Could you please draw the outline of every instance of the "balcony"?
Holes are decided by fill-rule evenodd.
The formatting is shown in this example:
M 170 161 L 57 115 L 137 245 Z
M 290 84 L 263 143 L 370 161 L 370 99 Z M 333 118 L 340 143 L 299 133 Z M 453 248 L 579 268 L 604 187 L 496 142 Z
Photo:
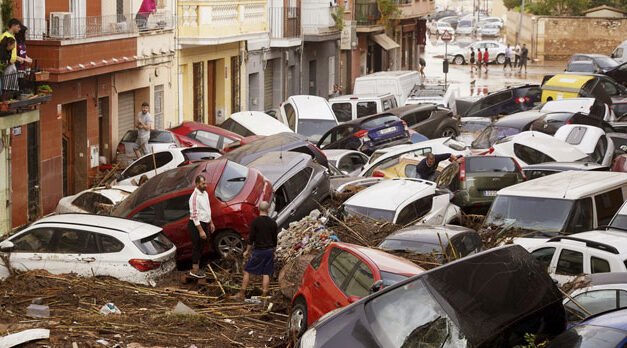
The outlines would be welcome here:
M 237 1 L 211 0 L 180 0 L 178 4 L 179 21 L 178 26 L 179 42 L 182 46 L 189 45 L 212 45 L 230 43 L 249 39 L 262 38 L 268 31 L 268 15 L 266 1 L 260 0 L 241 0 Z
M 268 9 L 268 17 L 270 29 L 270 39 L 281 39 L 300 38 L 300 19 L 301 11 L 300 7 L 273 7 Z
M 0 78 L 3 82 L 8 81 L 15 81 L 17 90 L 13 91 L 5 91 L 0 99 L 0 116 L 8 116 L 35 110 L 37 109 L 39 105 L 48 102 L 52 97 L 52 91 L 49 86 L 44 84 L 49 74 L 28 69 L 25 71 L 19 71 L 5 75 L 0 73 Z
M 406 19 L 413 18 L 424 17 L 435 12 L 435 4 L 433 0 L 397 0 L 396 2 L 399 10 L 399 14 L 393 18 L 396 19 Z
M 376 2 L 356 2 L 355 5 L 355 19 L 358 26 L 375 26 L 379 25 L 379 21 L 381 17 L 381 15 Z
M 302 26 L 304 35 L 321 35 L 336 34 L 340 31 L 336 28 L 336 24 L 331 14 L 336 11 L 336 7 L 323 6 L 319 6 L 319 4 L 313 4 L 308 6 L 308 4 L 304 2 L 302 12 Z

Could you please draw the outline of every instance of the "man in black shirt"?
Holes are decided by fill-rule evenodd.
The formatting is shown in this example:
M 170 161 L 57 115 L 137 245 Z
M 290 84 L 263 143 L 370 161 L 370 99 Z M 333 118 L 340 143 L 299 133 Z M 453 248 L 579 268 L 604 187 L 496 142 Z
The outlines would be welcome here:
M 435 155 L 432 153 L 427 153 L 426 158 L 419 162 L 416 168 L 416 174 L 417 178 L 427 180 L 433 181 L 439 162 L 446 160 L 454 161 L 458 158 L 456 156 L 450 153 L 441 154 Z
M 239 293 L 236 297 L 241 299 L 245 299 L 245 292 L 248 285 L 251 273 L 257 275 L 262 275 L 262 291 L 264 297 L 268 295 L 270 278 L 274 271 L 274 251 L 277 245 L 278 226 L 274 220 L 267 215 L 270 207 L 269 202 L 261 202 L 259 207 L 260 215 L 252 222 L 248 238 L 248 246 L 244 254 L 244 260 L 253 252 L 244 269 L 243 283 Z

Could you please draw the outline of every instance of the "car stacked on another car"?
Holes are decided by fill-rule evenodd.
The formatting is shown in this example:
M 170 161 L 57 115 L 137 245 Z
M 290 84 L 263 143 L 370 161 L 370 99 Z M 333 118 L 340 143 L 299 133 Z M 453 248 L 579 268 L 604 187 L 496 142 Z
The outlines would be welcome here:
M 574 146 L 583 152 L 589 155 L 592 161 L 608 167 L 612 164 L 615 152 L 615 147 L 612 139 L 600 128 L 594 126 L 584 125 L 576 125 L 570 124 L 559 128 L 555 134 L 554 137 Z
M 507 156 L 513 157 L 521 166 L 550 162 L 590 161 L 590 157 L 576 147 L 561 140 L 540 132 L 529 131 L 525 131 L 510 137 L 504 138 L 498 141 L 487 151 L 484 154 Z
M 138 187 L 129 185 L 116 185 L 109 187 L 99 187 L 86 190 L 74 195 L 64 197 L 59 202 L 54 212 L 58 214 L 75 213 L 108 214 L 113 207 L 131 194 Z
M 361 152 L 353 150 L 323 150 L 323 152 L 327 157 L 329 164 L 337 168 L 343 175 L 356 176 L 363 170 L 364 166 L 368 163 L 369 157 Z
M 358 119 L 359 118 L 383 112 L 398 107 L 395 96 L 389 93 L 385 94 L 379 95 L 345 95 L 329 99 L 329 103 L 337 119 L 340 123 Z
M 229 149 L 233 149 L 240 145 L 244 145 L 259 138 L 258 136 L 243 137 L 240 135 L 222 128 L 198 122 L 186 121 L 178 126 L 170 129 L 173 133 L 184 136 L 200 143 L 204 146 L 226 151 Z
M 457 121 L 453 116 L 451 110 L 445 108 L 434 104 L 422 104 L 418 105 L 408 105 L 398 108 L 390 110 L 389 113 L 397 116 L 406 123 L 409 128 L 431 139 L 443 137 L 454 137 L 459 135 L 459 131 Z
M 220 124 L 219 127 L 243 137 L 260 136 L 268 136 L 286 132 L 292 132 L 292 130 L 284 124 L 271 116 L 262 112 L 254 111 L 233 113 L 229 118 Z
M 138 158 L 134 151 L 137 146 L 137 130 L 130 130 L 125 133 L 118 145 L 116 152 L 116 161 L 124 168 Z M 180 143 L 174 133 L 164 130 L 151 130 L 149 141 L 146 147 L 148 152 L 150 153 L 162 151 L 174 148 L 179 148 L 183 146 Z
M 597 163 L 591 162 L 548 162 L 532 165 L 527 165 L 522 168 L 524 174 L 527 180 L 530 180 L 566 171 L 606 171 L 610 170 L 607 166 L 603 166 Z

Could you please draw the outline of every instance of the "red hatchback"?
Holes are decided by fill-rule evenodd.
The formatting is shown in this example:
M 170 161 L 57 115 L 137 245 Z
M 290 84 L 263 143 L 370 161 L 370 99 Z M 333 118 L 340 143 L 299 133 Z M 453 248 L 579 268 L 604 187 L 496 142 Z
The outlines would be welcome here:
M 207 191 L 209 195 L 213 221 L 217 229 L 211 236 L 213 249 L 219 252 L 221 256 L 231 253 L 243 253 L 244 243 L 242 239 L 247 237 L 251 221 L 259 215 L 258 205 L 263 201 L 271 202 L 273 197 L 272 184 L 256 170 L 248 168 L 226 159 L 215 159 L 169 170 L 152 178 L 125 199 L 113 210 L 112 215 L 149 223 L 163 228 L 164 232 L 177 248 L 177 260 L 186 260 L 191 258 L 191 242 L 188 231 L 189 209 L 189 199 L 195 187 L 195 176 L 200 175 L 205 176 Z
M 334 310 L 348 305 L 383 287 L 391 285 L 407 278 L 425 272 L 422 268 L 405 259 L 378 250 L 347 243 L 331 243 L 325 250 L 312 261 L 305 271 L 299 288 L 292 301 L 292 308 L 289 322 L 290 330 L 300 336 L 312 324 L 325 314 Z
M 170 131 L 176 134 L 184 136 L 207 146 L 222 150 L 230 144 L 243 139 L 243 137 L 237 134 L 216 126 L 209 125 L 197 122 L 186 121 L 176 127 L 170 129 Z

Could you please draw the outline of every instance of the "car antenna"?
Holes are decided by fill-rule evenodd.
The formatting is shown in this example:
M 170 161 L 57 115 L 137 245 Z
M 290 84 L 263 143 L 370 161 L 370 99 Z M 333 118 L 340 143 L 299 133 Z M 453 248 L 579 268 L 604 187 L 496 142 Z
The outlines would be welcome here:
M 573 179 L 573 175 L 571 175 L 564 191 L 564 193 L 562 198 L 564 199 L 566 198 L 566 194 L 571 184 Z

